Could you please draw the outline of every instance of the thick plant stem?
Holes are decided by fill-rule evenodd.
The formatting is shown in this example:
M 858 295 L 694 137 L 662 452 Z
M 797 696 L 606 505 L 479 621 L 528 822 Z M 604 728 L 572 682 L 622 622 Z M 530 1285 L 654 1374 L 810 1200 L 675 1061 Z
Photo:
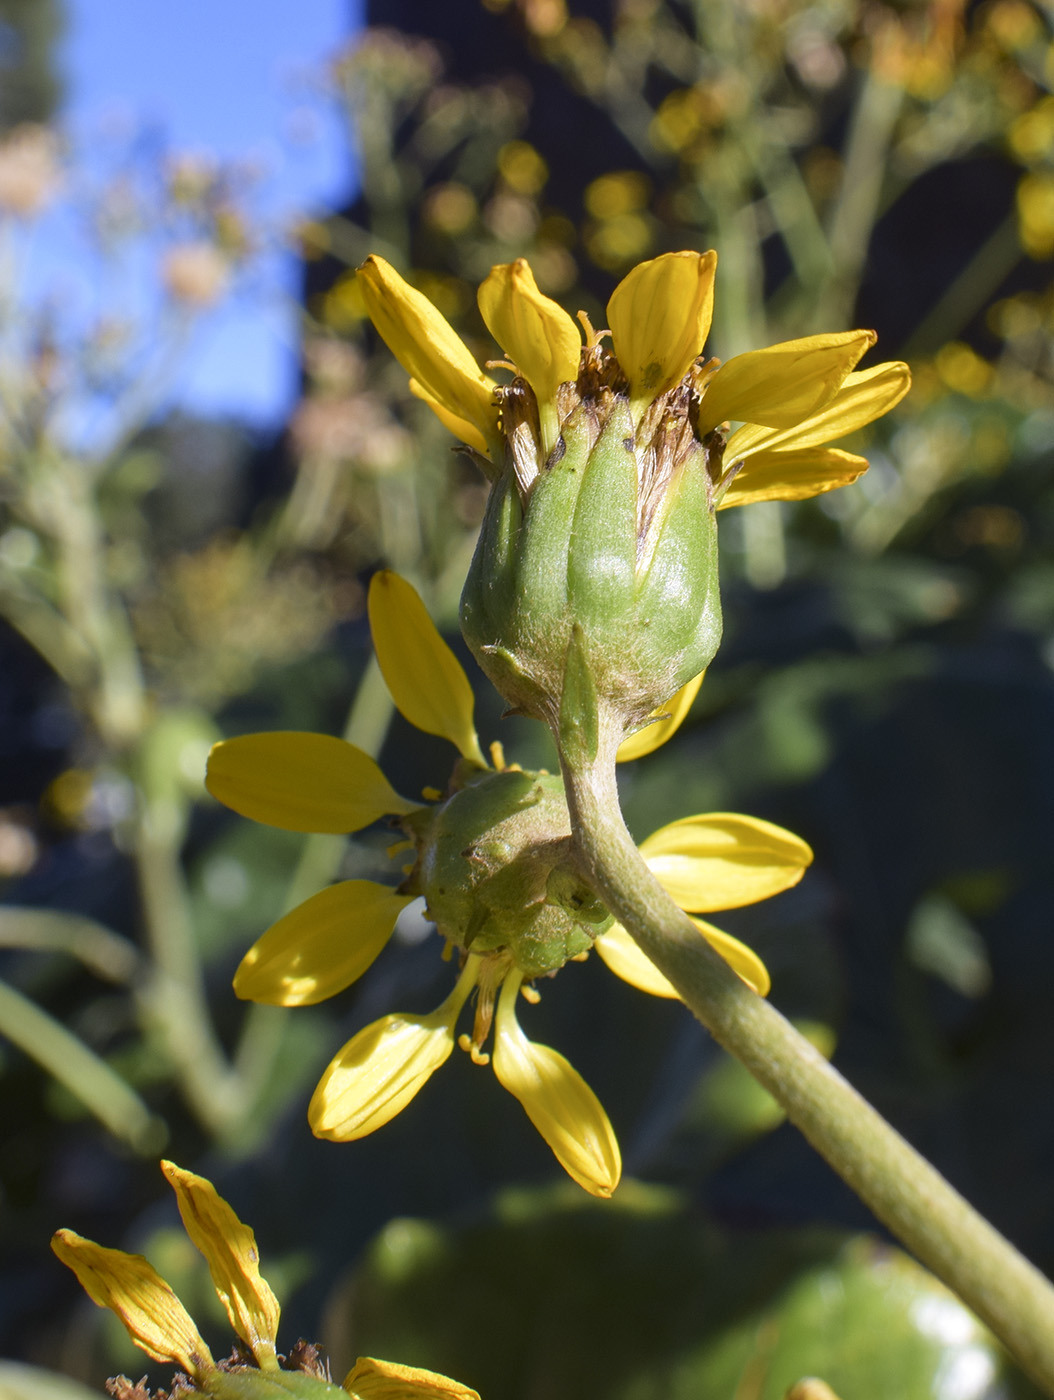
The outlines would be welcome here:
M 571 736 L 561 745 L 572 825 L 585 874 L 609 908 L 718 1041 L 745 1064 L 817 1150 L 903 1244 L 993 1329 L 1025 1371 L 1050 1395 L 1054 1395 L 1054 1287 L 950 1186 L 769 1003 L 755 995 L 708 945 L 647 869 L 621 817 L 615 775 L 615 737 L 601 725 L 600 753 L 583 762 L 582 745 Z

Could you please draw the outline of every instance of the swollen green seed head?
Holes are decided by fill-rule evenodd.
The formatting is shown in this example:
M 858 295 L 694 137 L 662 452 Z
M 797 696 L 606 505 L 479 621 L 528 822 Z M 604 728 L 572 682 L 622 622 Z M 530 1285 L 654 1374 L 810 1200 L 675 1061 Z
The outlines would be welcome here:
M 555 971 L 570 958 L 589 950 L 594 939 L 610 924 L 610 917 L 572 866 L 570 826 L 562 780 L 557 776 L 508 770 L 480 776 L 432 811 L 427 824 L 413 823 L 419 858 L 405 889 L 425 896 L 428 916 L 435 921 L 441 933 L 459 948 L 477 954 L 506 951 L 511 962 L 529 978 Z
M 720 448 L 696 435 L 692 420 L 694 398 L 690 377 L 655 401 L 639 422 L 634 418 L 617 365 L 599 346 L 585 353 L 577 385 L 564 385 L 560 437 L 547 462 L 530 470 L 516 415 L 531 422 L 530 391 L 518 381 L 503 392 L 506 469 L 493 489 L 461 603 L 461 628 L 480 666 L 514 708 L 561 728 L 567 684 L 574 684 L 576 708 L 581 712 L 583 675 L 597 707 L 620 718 L 626 730 L 635 728 L 714 658 L 721 630 L 717 569 L 717 543 L 710 456 Z

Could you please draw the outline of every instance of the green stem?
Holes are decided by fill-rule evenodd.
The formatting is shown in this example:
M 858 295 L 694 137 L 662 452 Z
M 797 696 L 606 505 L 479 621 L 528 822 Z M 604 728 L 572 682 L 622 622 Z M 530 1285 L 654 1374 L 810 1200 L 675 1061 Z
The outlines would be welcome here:
M 614 758 L 620 727 L 602 721 L 599 751 L 592 763 L 563 763 L 570 811 L 584 872 L 609 908 L 717 1040 L 745 1064 L 817 1150 L 907 1248 L 965 1301 L 999 1336 L 1025 1371 L 1051 1396 L 1054 1389 L 1054 1288 L 927 1163 L 768 1002 L 756 996 L 709 947 L 647 869 L 620 814 Z M 571 734 L 561 753 L 577 751 Z

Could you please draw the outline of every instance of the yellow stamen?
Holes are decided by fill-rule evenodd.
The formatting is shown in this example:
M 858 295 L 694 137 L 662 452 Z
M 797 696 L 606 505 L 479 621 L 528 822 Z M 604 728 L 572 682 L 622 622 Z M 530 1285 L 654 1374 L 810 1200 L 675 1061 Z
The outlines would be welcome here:
M 442 791 L 434 786 L 427 786 L 421 789 L 422 795 L 427 801 L 439 801 L 442 796 Z
M 524 983 L 521 987 L 520 991 L 526 1001 L 532 1005 L 540 1003 L 541 998 L 541 993 L 532 985 Z

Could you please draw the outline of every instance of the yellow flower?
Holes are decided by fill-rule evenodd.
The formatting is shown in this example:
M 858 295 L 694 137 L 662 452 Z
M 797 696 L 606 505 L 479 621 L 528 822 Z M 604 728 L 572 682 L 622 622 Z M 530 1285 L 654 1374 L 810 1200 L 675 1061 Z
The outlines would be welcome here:
M 360 1030 L 332 1059 L 313 1094 L 308 1116 L 315 1135 L 345 1142 L 373 1132 L 402 1110 L 459 1044 L 480 1065 L 490 1061 L 484 1046 L 494 1029 L 493 1066 L 500 1083 L 515 1096 L 569 1175 L 595 1195 L 608 1196 L 619 1182 L 620 1158 L 614 1131 L 594 1094 L 561 1054 L 528 1040 L 515 1017 L 518 995 L 538 999 L 531 983 L 596 946 L 610 967 L 630 982 L 661 995 L 675 994 L 583 884 L 572 861 L 570 824 L 560 779 L 506 765 L 500 745 L 491 746 L 492 768 L 483 758 L 474 726 L 472 687 L 411 586 L 392 572 L 380 572 L 371 583 L 368 614 L 379 664 L 398 710 L 419 728 L 450 740 L 461 755 L 442 799 L 417 805 L 396 793 L 372 759 L 342 740 L 319 735 L 282 733 L 244 736 L 218 744 L 210 757 L 207 785 L 214 795 L 244 816 L 295 831 L 355 831 L 388 813 L 409 837 L 392 854 L 414 848 L 416 858 L 398 889 L 365 880 L 343 881 L 320 892 L 273 925 L 246 954 L 234 980 L 239 996 L 288 1006 L 316 1002 L 345 988 L 365 971 L 384 946 L 403 907 L 419 894 L 447 944 L 459 952 L 460 969 L 454 988 L 439 1008 L 425 1015 L 392 1013 Z M 795 884 L 812 857 L 805 844 L 776 826 L 747 817 L 721 814 L 686 819 L 657 831 L 641 848 L 656 875 L 682 907 L 696 914 L 751 903 Z M 735 939 L 700 922 L 701 933 L 757 992 L 768 991 L 768 975 L 758 958 Z M 698 678 L 654 724 L 627 742 L 626 757 L 655 748 L 675 730 L 698 686 Z M 476 998 L 472 1033 L 457 1034 L 457 1022 L 471 996 Z
M 503 438 L 510 444 L 520 485 L 526 490 L 551 453 L 576 405 L 589 400 L 603 417 L 612 398 L 628 398 L 637 432 L 640 523 L 669 469 L 661 445 L 669 439 L 669 415 L 688 422 L 709 448 L 707 464 L 716 499 L 725 506 L 763 499 L 802 499 L 850 482 L 867 467 L 864 459 L 813 450 L 886 414 L 911 386 L 908 366 L 892 361 L 854 375 L 855 363 L 876 342 L 874 332 L 862 330 L 815 335 L 739 355 L 725 363 L 701 361 L 712 318 L 717 253 L 668 252 L 636 266 L 617 286 L 606 307 L 610 331 L 594 333 L 581 312 L 586 340 L 569 315 L 538 290 L 526 260 L 495 266 L 479 290 L 483 318 L 517 377 L 504 387 L 482 374 L 466 347 L 436 308 L 382 259 L 372 255 L 358 271 L 367 310 L 382 337 L 413 379 L 412 387 L 453 432 L 478 451 L 498 458 Z M 723 424 L 748 424 L 726 444 Z M 599 342 L 610 333 L 613 354 Z
M 103 1247 L 67 1229 L 58 1231 L 51 1242 L 55 1254 L 71 1269 L 94 1302 L 115 1312 L 135 1343 L 154 1360 L 180 1366 L 195 1389 L 214 1399 L 270 1400 L 290 1392 L 319 1398 L 349 1395 L 362 1400 L 478 1400 L 476 1393 L 440 1375 L 367 1358 L 360 1359 L 339 1389 L 330 1383 L 328 1366 L 315 1347 L 301 1342 L 282 1362 L 275 1351 L 280 1311 L 275 1295 L 260 1273 L 258 1251 L 252 1230 L 241 1221 L 208 1180 L 166 1161 L 160 1165 L 176 1194 L 183 1223 L 192 1242 L 207 1261 L 214 1288 L 245 1351 L 218 1364 L 179 1299 L 143 1256 Z
M 864 459 L 825 445 L 888 411 L 910 386 L 908 366 L 893 362 L 857 373 L 855 366 L 876 337 L 865 329 L 794 339 L 720 363 L 702 358 L 712 314 L 717 254 L 681 251 L 639 263 L 616 287 L 607 305 L 608 330 L 595 330 L 580 311 L 581 330 L 560 306 L 540 293 L 524 259 L 494 267 L 479 289 L 480 312 L 506 358 L 488 364 L 512 372 L 509 383 L 484 382 L 468 350 L 435 308 L 378 257 L 369 258 L 359 272 L 368 309 L 379 332 L 411 376 L 411 387 L 471 449 L 494 486 L 461 599 L 461 629 L 476 660 L 513 710 L 541 719 L 558 734 L 565 759 L 573 728 L 584 751 L 595 747 L 593 734 L 631 733 L 711 663 L 721 636 L 715 509 L 754 501 L 805 498 L 852 481 L 867 467 Z M 574 694 L 573 714 L 560 710 Z

